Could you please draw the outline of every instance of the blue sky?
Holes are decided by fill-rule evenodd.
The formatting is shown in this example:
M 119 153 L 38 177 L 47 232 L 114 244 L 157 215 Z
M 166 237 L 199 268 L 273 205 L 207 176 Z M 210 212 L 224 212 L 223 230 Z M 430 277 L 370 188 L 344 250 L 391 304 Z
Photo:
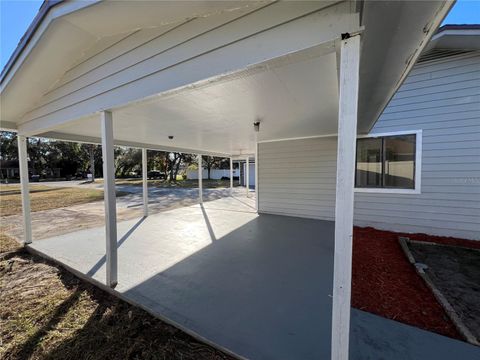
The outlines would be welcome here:
M 0 53 L 1 57 L 0 68 L 3 68 L 21 38 L 36 14 L 43 0 L 0 0 Z M 467 24 L 480 23 L 480 0 L 458 0 L 456 4 L 447 17 L 444 22 L 450 24 Z

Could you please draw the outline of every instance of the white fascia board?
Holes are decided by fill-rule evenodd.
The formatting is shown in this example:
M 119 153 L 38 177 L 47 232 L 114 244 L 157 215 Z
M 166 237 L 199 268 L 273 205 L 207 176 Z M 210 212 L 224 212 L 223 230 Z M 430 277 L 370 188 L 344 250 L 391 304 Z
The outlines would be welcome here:
M 176 147 L 167 145 L 151 144 L 119 140 L 114 140 L 114 145 L 141 149 L 143 148 L 151 150 L 186 153 L 206 155 L 222 157 L 230 157 L 231 154 L 206 150 L 202 149 L 184 148 Z M 101 144 L 101 138 L 57 132 L 50 132 L 42 133 L 36 136 L 62 141 L 83 143 L 96 144 Z
M 448 36 L 480 36 L 480 29 L 453 29 L 451 30 L 446 30 L 442 31 L 439 33 L 432 36 L 431 41 L 434 41 L 442 38 Z
M 4 131 L 17 132 L 17 124 L 13 122 L 5 121 L 0 121 L 0 131 Z
M 57 5 L 50 10 L 41 22 L 28 43 L 22 51 L 0 85 L 0 93 L 2 93 L 21 66 L 35 47 L 53 21 L 61 17 L 103 1 L 104 0 L 87 0 L 83 1 L 67 1 Z

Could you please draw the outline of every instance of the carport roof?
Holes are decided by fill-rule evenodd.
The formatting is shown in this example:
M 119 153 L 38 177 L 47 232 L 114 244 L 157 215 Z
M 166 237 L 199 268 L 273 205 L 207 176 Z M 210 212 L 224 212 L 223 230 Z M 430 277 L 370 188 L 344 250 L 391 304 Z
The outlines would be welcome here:
M 130 110 L 144 106 L 141 102 L 148 98 L 150 105 L 152 96 L 164 97 L 157 104 L 165 114 L 164 95 L 183 88 L 173 82 L 160 90 L 154 90 L 146 96 L 144 91 L 131 101 L 103 103 L 80 110 L 54 114 L 43 112 L 55 126 L 31 126 L 36 117 L 38 105 L 46 102 L 42 98 L 63 75 L 66 70 L 81 59 L 84 47 L 92 36 L 101 39 L 106 36 L 118 36 L 128 30 L 128 15 L 130 10 L 117 4 L 102 1 L 74 2 L 46 1 L 2 73 L 1 84 L 3 109 L 1 113 L 2 128 L 20 131 L 26 135 L 53 135 L 61 139 L 97 141 L 100 132 L 94 131 L 88 119 L 94 118 L 96 112 L 108 109 L 120 116 L 122 111 L 128 113 L 127 104 L 133 104 Z M 350 14 L 360 17 L 360 23 L 337 29 L 336 36 L 340 37 L 341 32 L 356 28 L 363 33 L 363 44 L 361 57 L 358 130 L 363 133 L 369 130 L 404 79 L 418 56 L 452 4 L 446 1 L 414 2 L 392 2 L 348 1 Z M 290 116 L 290 121 L 275 123 L 277 130 L 268 132 L 269 124 L 274 125 L 273 119 L 267 119 L 260 140 L 325 135 L 335 132 L 338 100 L 338 85 L 335 80 L 337 70 L 335 62 L 331 63 L 337 52 L 334 42 L 329 42 L 324 36 L 323 46 L 330 46 L 330 52 L 321 54 L 325 60 L 317 72 L 325 74 L 325 82 L 318 81 L 318 88 L 313 91 L 307 85 L 295 100 L 295 76 L 290 76 L 287 81 L 283 81 L 284 89 L 270 81 L 271 87 L 262 92 L 259 102 L 270 92 L 280 92 L 274 99 L 279 105 L 277 109 L 281 115 Z M 251 132 L 251 124 L 257 118 L 263 116 L 262 111 L 254 107 L 248 109 L 240 103 L 235 105 L 246 113 L 242 130 L 232 125 L 228 133 L 219 131 L 216 137 L 226 141 L 211 147 L 212 139 L 206 136 L 185 139 L 183 143 L 175 143 L 172 147 L 185 148 L 186 144 L 193 149 L 234 154 L 253 153 L 254 136 Z M 195 3 L 197 8 L 193 10 L 173 8 L 167 3 L 146 3 L 139 7 L 148 14 L 145 25 L 147 29 L 155 19 L 150 14 L 160 12 L 167 22 L 185 18 L 237 11 L 239 7 L 246 6 L 241 2 Z M 138 132 L 125 130 L 126 134 L 115 134 L 117 142 L 126 143 L 139 143 L 137 139 L 155 135 L 155 140 L 144 141 L 143 145 L 169 146 L 164 138 L 168 133 L 149 134 L 149 128 L 146 123 L 139 123 Z M 233 80 L 228 85 L 242 91 L 237 75 L 263 64 L 251 60 L 228 74 Z M 218 117 L 205 125 L 209 132 L 221 129 L 218 125 L 221 119 L 234 118 L 231 112 L 217 113 Z M 190 83 L 195 87 L 198 81 L 210 82 L 212 76 L 198 72 L 194 76 L 198 79 Z M 108 4 L 108 16 L 102 25 L 98 25 L 98 7 L 106 15 L 104 4 Z M 188 127 L 181 114 L 173 114 L 172 121 L 183 128 Z M 260 9 L 267 8 L 272 3 L 259 1 L 247 5 Z M 344 2 L 319 3 L 325 8 L 332 7 Z M 311 95 L 312 100 L 304 105 L 297 101 Z M 255 89 L 247 86 L 243 90 L 255 95 Z M 295 111 L 288 113 L 295 101 L 298 105 Z M 180 112 L 189 110 L 178 105 L 175 110 Z M 217 92 L 217 99 L 227 98 L 223 93 Z M 278 55 L 273 55 L 268 61 L 274 61 Z M 330 27 L 339 27 L 338 23 L 331 23 Z M 298 52 L 286 52 L 287 57 Z M 304 66 L 298 66 L 298 71 L 304 71 Z M 328 87 L 327 93 L 322 93 L 322 88 Z M 194 105 L 188 115 L 197 110 Z M 224 101 L 228 109 L 234 107 Z M 79 36 L 78 46 L 74 36 Z M 292 94 L 290 99 L 283 95 Z M 278 81 L 281 76 L 274 74 Z M 297 53 L 310 50 L 306 48 Z M 311 73 L 315 80 L 314 69 Z M 204 101 L 201 108 L 207 106 Z M 321 120 L 322 116 L 330 120 Z M 193 101 L 198 103 L 200 98 Z

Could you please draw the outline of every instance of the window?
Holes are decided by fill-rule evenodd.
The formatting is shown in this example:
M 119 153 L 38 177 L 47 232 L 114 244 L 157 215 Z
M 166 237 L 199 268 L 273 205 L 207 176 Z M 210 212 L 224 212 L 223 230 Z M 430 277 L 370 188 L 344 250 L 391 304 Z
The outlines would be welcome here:
M 357 147 L 355 185 L 358 191 L 366 190 L 383 192 L 403 192 L 398 190 L 403 190 L 406 192 L 419 191 L 419 164 L 420 142 L 421 132 L 414 133 L 403 133 L 383 135 L 378 135 L 357 139 Z

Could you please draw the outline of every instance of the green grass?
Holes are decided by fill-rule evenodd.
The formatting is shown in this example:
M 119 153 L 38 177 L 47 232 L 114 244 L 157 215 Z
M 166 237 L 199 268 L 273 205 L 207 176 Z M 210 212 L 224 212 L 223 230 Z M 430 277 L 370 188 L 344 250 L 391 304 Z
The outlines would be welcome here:
M 52 187 L 41 185 L 30 185 L 31 212 L 53 209 L 103 200 L 103 190 L 84 188 L 58 187 Z M 6 216 L 20 214 L 22 211 L 20 185 L 2 185 L 0 187 L 0 216 Z M 125 193 L 117 192 L 117 196 L 121 196 Z

